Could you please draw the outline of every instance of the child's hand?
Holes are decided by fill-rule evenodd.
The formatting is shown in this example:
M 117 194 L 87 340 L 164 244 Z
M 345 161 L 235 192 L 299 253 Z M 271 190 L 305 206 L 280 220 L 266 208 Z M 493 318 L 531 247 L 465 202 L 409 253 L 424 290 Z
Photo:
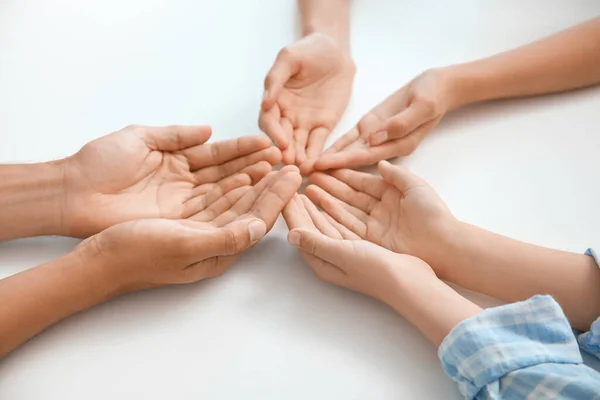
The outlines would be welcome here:
M 403 168 L 391 165 L 387 162 L 380 162 L 379 168 L 382 178 L 351 170 L 337 170 L 330 174 L 314 173 L 310 179 L 311 185 L 307 187 L 306 193 L 309 198 L 328 213 L 339 223 L 360 237 L 398 253 L 409 254 L 424 260 L 435 268 L 439 259 L 444 256 L 444 247 L 449 241 L 458 223 L 445 204 L 431 187 L 424 181 Z M 437 268 L 436 273 L 443 278 Z
M 313 167 L 318 170 L 349 168 L 373 164 L 397 156 L 405 156 L 411 154 L 425 137 L 440 121 L 446 112 L 456 107 L 451 76 L 443 69 L 426 71 L 390 96 L 364 116 L 353 129 L 339 139 L 317 159 Z M 303 169 L 312 169 L 312 166 L 303 166 Z
M 320 210 L 305 196 L 295 195 L 285 208 L 283 214 L 290 231 L 288 238 L 289 242 L 300 250 L 304 259 L 321 280 L 365 294 L 386 303 L 391 304 L 396 297 L 397 292 L 403 288 L 401 282 L 409 284 L 426 280 L 437 279 L 432 269 L 424 261 L 408 255 L 398 254 L 360 238 L 336 222 L 328 215 Z

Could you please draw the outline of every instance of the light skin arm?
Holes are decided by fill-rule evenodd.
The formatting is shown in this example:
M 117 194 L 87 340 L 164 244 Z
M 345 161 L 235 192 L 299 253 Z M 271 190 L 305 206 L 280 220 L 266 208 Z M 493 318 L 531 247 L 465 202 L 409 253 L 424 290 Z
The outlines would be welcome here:
M 313 0 L 297 0 L 301 18 L 302 35 L 306 36 L 316 32 L 323 33 L 337 40 L 349 54 L 350 52 L 349 27 L 350 16 L 349 0 L 333 0 L 329 1 Z
M 477 227 L 457 221 L 445 239 L 446 243 L 433 262 L 440 277 L 469 289 L 495 297 L 508 302 L 521 301 L 538 294 L 551 294 L 561 306 L 573 327 L 586 331 L 594 320 L 600 315 L 600 270 L 591 256 L 546 248 L 526 243 L 493 233 Z
M 13 165 L 0 165 L 0 218 L 0 241 L 28 237 L 47 235 L 62 235 L 64 231 L 62 224 L 64 189 L 63 183 L 64 179 L 63 163 L 59 162 Z
M 558 92 L 580 88 L 600 83 L 600 17 L 538 41 L 485 59 L 449 67 L 448 72 L 453 78 L 457 94 L 452 109 L 465 104 L 487 100 L 527 96 Z

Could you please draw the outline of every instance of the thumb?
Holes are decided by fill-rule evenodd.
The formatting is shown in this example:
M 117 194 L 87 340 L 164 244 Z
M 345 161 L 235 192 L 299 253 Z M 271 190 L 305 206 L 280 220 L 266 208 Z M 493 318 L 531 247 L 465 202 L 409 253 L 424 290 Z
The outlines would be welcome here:
M 207 231 L 205 236 L 198 245 L 203 249 L 207 258 L 221 256 L 235 255 L 245 250 L 259 242 L 265 236 L 267 229 L 266 224 L 261 219 L 246 219 L 248 220 L 236 221 L 222 227 Z
M 300 250 L 316 257 L 333 265 L 338 265 L 343 262 L 344 254 L 344 250 L 343 241 L 337 239 L 333 239 L 317 231 L 305 229 L 293 229 L 288 234 L 288 242 Z
M 210 126 L 186 126 L 172 125 L 174 126 L 156 127 L 138 127 L 140 134 L 150 149 L 164 151 L 175 151 L 182 150 L 187 148 L 205 143 L 210 138 L 212 131 Z
M 279 53 L 273 65 L 265 78 L 264 87 L 265 89 L 262 103 L 262 107 L 264 111 L 271 109 L 279 97 L 283 87 L 288 80 L 299 71 L 299 63 L 294 58 L 292 52 L 289 48 L 284 48 Z
M 407 169 L 403 167 L 393 165 L 387 161 L 381 161 L 378 165 L 379 171 L 383 180 L 397 188 L 397 189 L 403 193 L 414 187 L 427 185 L 427 183 L 417 176 L 413 174 Z
M 398 139 L 406 136 L 424 124 L 435 118 L 435 114 L 433 108 L 427 106 L 422 102 L 414 102 L 407 108 L 387 120 L 383 129 L 371 135 L 369 139 L 370 144 L 374 146 L 379 145 L 389 140 Z

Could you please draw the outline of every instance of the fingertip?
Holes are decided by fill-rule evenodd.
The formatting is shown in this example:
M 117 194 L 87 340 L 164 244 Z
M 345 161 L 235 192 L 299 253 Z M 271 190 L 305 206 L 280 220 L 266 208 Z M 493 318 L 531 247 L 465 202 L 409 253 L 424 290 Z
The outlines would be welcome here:
M 260 240 L 266 235 L 267 229 L 265 222 L 259 219 L 251 221 L 248 225 L 248 231 L 250 236 L 250 240 L 253 244 Z
M 308 159 L 301 164 L 299 168 L 300 168 L 300 172 L 303 176 L 307 176 L 311 174 L 314 170 L 315 168 L 315 164 L 316 160 L 314 159 Z
M 294 229 L 289 232 L 288 231 L 287 239 L 290 244 L 295 247 L 300 247 L 302 233 L 297 229 Z

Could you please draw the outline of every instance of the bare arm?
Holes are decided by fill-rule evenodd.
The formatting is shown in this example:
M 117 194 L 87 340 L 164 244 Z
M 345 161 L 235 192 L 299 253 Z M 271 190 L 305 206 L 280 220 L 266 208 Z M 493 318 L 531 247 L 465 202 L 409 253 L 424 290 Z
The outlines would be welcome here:
M 545 248 L 511 239 L 464 223 L 457 223 L 456 227 L 450 232 L 447 245 L 441 247 L 435 262 L 441 278 L 455 283 L 466 288 L 492 296 L 508 302 L 521 301 L 538 294 L 551 294 L 562 307 L 572 326 L 583 331 L 589 330 L 591 324 L 600 314 L 600 270 L 592 257 L 580 254 Z
M 14 165 L 0 165 L 0 241 L 18 238 L 47 235 L 59 235 L 63 234 L 62 220 L 64 192 L 63 179 L 63 171 L 61 162 Z
M 298 5 L 301 17 L 302 31 L 303 36 L 318 32 L 323 33 L 337 40 L 348 52 L 350 51 L 349 34 L 349 0 L 332 0 L 328 1 L 316 0 L 298 0 Z
M 541 40 L 485 59 L 449 67 L 448 70 L 454 79 L 456 97 L 453 109 L 465 104 L 486 100 L 536 95 L 564 91 L 589 86 L 600 83 L 600 17 L 573 27 Z

